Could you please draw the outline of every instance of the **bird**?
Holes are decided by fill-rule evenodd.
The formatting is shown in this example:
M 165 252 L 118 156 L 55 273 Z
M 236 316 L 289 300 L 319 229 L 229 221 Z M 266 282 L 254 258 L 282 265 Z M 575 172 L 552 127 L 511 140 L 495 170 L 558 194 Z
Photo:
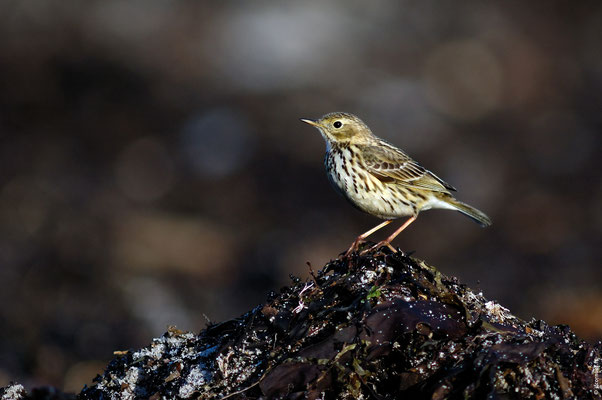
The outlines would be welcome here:
M 374 135 L 370 128 L 357 116 L 346 112 L 331 112 L 318 119 L 301 118 L 301 121 L 318 129 L 327 144 L 324 162 L 329 181 L 352 205 L 364 212 L 385 221 L 358 236 L 344 255 L 348 256 L 357 251 L 366 238 L 398 218 L 409 217 L 403 224 L 388 237 L 362 253 L 386 246 L 394 252 L 398 251 L 390 244 L 401 232 L 414 222 L 421 211 L 432 209 L 446 209 L 459 211 L 484 227 L 492 224 L 491 219 L 483 212 L 456 199 L 452 194 L 456 189 L 433 173 L 422 166 L 402 150 Z

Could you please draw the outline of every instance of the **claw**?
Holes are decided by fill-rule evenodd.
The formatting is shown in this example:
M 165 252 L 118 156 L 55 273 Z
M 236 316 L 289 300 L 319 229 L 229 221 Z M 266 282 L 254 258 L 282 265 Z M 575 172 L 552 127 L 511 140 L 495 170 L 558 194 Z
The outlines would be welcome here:
M 385 246 L 389 248 L 393 253 L 397 253 L 398 250 L 393 247 L 390 243 L 385 240 L 380 242 L 373 246 L 361 252 L 360 255 L 364 255 L 377 250 Z
M 346 258 L 350 257 L 352 253 L 356 252 L 359 248 L 359 246 L 365 241 L 359 237 L 352 243 L 351 247 L 345 252 L 344 258 Z
M 365 238 L 366 238 L 373 233 L 378 230 L 392 222 L 392 220 L 387 220 L 368 231 L 357 237 L 345 254 L 343 258 L 348 258 L 352 253 L 358 250 L 359 246 L 363 243 Z

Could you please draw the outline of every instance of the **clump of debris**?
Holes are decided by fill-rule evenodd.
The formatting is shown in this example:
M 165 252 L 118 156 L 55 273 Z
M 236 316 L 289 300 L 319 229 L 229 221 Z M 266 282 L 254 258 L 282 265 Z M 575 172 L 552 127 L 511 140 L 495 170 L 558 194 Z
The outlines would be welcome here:
M 567 326 L 549 326 L 543 321 L 524 321 L 512 315 L 508 310 L 423 262 L 400 252 L 394 254 L 382 249 L 378 252 L 333 260 L 304 282 L 296 277 L 292 285 L 270 295 L 267 302 L 238 318 L 209 326 L 197 335 L 172 329 L 145 348 L 120 354 L 109 364 L 104 373 L 78 395 L 80 399 L 134 398 L 255 399 L 283 398 L 290 399 L 391 399 L 403 397 L 421 399 L 474 398 L 600 399 L 602 382 L 601 344 L 591 345 L 577 338 Z M 2 400 L 11 389 L 17 399 L 33 398 L 10 386 L 0 390 Z

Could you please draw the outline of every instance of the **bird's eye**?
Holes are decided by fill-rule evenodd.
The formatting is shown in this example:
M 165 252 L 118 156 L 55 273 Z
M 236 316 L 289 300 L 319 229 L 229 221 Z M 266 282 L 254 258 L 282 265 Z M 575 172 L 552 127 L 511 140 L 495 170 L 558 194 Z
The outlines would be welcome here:
M 343 124 L 339 121 L 335 121 L 333 124 L 334 127 L 336 128 L 340 128 L 342 125 Z

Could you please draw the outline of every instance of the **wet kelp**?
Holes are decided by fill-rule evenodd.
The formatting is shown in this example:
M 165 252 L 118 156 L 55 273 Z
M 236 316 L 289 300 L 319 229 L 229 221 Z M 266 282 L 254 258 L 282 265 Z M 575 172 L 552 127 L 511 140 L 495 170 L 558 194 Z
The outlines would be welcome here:
M 110 363 L 103 375 L 97 377 L 95 385 L 84 389 L 78 396 L 83 399 L 127 398 L 229 398 L 392 399 L 404 396 L 415 399 L 480 398 L 586 399 L 599 397 L 600 345 L 590 345 L 578 339 L 567 326 L 549 326 L 543 321 L 524 321 L 512 315 L 508 310 L 423 262 L 402 253 L 376 253 L 332 261 L 304 282 L 294 277 L 292 285 L 270 295 L 267 302 L 236 319 L 209 326 L 198 335 L 171 329 L 146 348 L 121 354 Z

